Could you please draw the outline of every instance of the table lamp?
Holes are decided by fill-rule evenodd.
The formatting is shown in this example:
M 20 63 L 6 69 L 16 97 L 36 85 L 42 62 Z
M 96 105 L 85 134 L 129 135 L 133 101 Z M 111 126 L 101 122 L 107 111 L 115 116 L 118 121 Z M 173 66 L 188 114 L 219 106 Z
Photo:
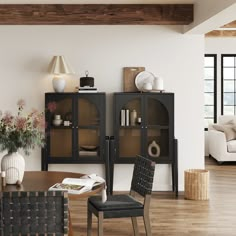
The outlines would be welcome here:
M 65 74 L 74 74 L 74 72 L 67 63 L 64 57 L 62 56 L 54 56 L 52 59 L 52 60 L 49 65 L 49 73 L 57 75 L 52 80 L 54 91 L 57 92 L 64 92 L 64 87 L 65 89 L 66 82 L 62 75 Z

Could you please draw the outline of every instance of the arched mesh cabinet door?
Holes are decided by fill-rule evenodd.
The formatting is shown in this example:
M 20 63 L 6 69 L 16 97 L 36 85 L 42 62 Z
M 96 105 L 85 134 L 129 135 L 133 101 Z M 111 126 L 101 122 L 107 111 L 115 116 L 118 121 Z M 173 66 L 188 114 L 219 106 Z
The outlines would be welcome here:
M 141 118 L 142 100 L 140 96 L 130 95 L 132 96 L 125 96 L 118 101 L 117 105 L 117 117 L 116 119 L 118 130 L 117 129 L 119 143 L 117 143 L 118 149 L 118 156 L 125 161 L 126 160 L 134 157 L 141 154 L 141 146 L 142 142 L 141 139 L 142 135 L 141 122 L 139 122 L 138 118 Z
M 151 96 L 147 96 L 146 103 L 146 108 L 145 117 L 146 123 L 147 137 L 145 145 L 145 149 L 147 150 L 147 155 L 151 158 L 158 160 L 159 159 L 169 159 L 170 133 L 171 128 L 170 125 L 170 115 L 169 111 L 168 102 L 162 101 L 161 97 L 155 96 L 156 97 Z
M 101 132 L 105 129 L 101 128 L 101 123 L 104 119 L 105 114 L 101 113 L 99 97 L 95 95 L 91 95 L 89 96 L 79 96 L 77 104 L 77 118 L 78 122 L 77 143 L 79 158 L 85 160 L 93 157 L 97 157 L 98 159 L 102 159 L 101 152 L 101 147 L 104 140 L 105 134 Z

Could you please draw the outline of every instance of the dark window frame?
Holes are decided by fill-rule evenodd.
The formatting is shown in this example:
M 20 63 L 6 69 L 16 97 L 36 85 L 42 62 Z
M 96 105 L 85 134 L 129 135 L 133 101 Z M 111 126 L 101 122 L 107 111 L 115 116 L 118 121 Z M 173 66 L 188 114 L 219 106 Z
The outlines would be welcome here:
M 213 118 L 215 124 L 217 121 L 217 54 L 206 54 L 203 56 L 208 57 L 213 57 L 214 59 L 214 80 L 213 78 L 214 86 L 214 92 L 213 90 L 214 95 L 213 114 L 214 117 Z M 207 129 L 209 128 L 204 128 L 205 131 L 209 130 Z M 205 119 L 206 118 L 208 117 L 205 117 L 205 113 L 204 115 L 204 121 Z M 204 64 L 204 69 L 206 68 Z M 206 106 L 204 102 L 204 107 Z M 205 83 L 205 79 L 204 77 L 204 81 Z M 204 90 L 204 94 L 206 93 Z
M 226 67 L 224 67 L 223 62 L 224 57 L 235 57 L 234 68 L 236 71 L 236 54 L 221 54 L 221 115 L 224 115 L 224 68 L 228 68 Z M 234 98 L 234 115 L 236 115 L 236 102 Z M 236 73 L 235 71 L 234 78 L 234 84 L 236 83 Z M 235 95 L 236 97 L 236 89 L 234 85 L 234 92 L 233 92 Z

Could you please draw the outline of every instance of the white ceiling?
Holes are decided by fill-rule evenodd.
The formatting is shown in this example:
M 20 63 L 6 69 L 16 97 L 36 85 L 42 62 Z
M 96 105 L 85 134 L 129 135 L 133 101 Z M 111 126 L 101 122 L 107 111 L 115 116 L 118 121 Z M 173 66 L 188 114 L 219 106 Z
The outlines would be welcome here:
M 236 13 L 236 0 L 202 0 L 197 0 L 194 9 L 194 22 L 189 25 L 185 26 L 185 33 L 200 34 L 204 34 L 216 29 L 223 25 L 228 23 L 234 21 L 236 16 L 235 11 Z
M 56 4 L 56 3 L 60 4 L 64 3 L 65 4 L 187 4 L 196 2 L 198 0 L 99 0 L 101 1 L 97 0 L 0 0 L 0 4 L 47 4 Z

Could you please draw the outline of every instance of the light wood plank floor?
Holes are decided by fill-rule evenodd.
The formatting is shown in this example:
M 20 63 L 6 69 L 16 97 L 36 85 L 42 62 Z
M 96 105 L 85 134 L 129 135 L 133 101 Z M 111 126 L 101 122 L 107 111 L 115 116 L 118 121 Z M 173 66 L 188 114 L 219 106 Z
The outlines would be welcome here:
M 184 200 L 183 193 L 176 199 L 173 193 L 154 192 L 152 196 L 150 216 L 151 220 L 153 236 L 184 236 L 188 235 L 195 236 L 236 236 L 236 163 L 219 165 L 211 158 L 206 157 L 206 167 L 210 172 L 210 201 L 202 201 Z M 86 200 L 79 202 L 70 202 L 71 206 L 71 212 L 74 236 L 86 236 L 86 221 L 87 217 L 86 208 Z M 104 236 L 133 236 L 131 220 L 129 219 L 106 219 L 104 225 Z M 140 236 L 144 236 L 144 226 L 141 218 L 139 221 Z M 96 217 L 93 217 L 93 236 L 97 235 L 96 231 L 97 225 L 97 221 Z

